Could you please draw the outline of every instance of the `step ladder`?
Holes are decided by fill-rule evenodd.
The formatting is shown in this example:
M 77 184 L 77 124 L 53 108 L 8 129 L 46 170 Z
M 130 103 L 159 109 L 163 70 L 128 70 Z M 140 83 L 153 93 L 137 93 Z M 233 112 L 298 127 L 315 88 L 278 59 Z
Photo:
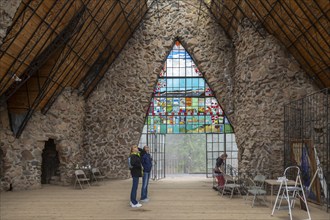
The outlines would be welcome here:
M 303 201 L 308 215 L 308 219 L 306 220 L 311 220 L 311 218 L 308 206 L 303 187 L 300 176 L 300 170 L 298 166 L 290 166 L 285 169 L 283 177 L 279 177 L 278 180 L 280 182 L 280 186 L 277 195 L 273 208 L 271 215 L 272 217 L 275 211 L 277 205 L 277 210 L 281 209 L 282 199 L 286 200 L 288 205 L 287 207 L 289 211 L 290 220 L 292 220 L 292 209 L 293 209 L 295 205 L 295 201 L 297 198 L 300 199 L 301 204 Z M 295 185 L 293 186 L 288 186 L 287 184 L 288 180 L 287 178 L 287 174 L 293 172 L 296 174 L 296 178 Z

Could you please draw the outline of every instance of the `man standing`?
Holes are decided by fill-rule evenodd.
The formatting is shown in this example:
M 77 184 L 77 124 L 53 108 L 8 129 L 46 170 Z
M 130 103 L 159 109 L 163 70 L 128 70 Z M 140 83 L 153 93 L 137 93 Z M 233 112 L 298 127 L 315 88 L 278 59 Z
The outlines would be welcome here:
M 149 152 L 149 148 L 146 144 L 146 146 L 144 146 L 143 150 L 141 153 L 141 162 L 143 169 L 142 187 L 141 192 L 141 202 L 147 202 L 149 201 L 148 194 L 148 186 L 150 177 L 150 173 L 152 168 L 152 160 L 151 156 Z

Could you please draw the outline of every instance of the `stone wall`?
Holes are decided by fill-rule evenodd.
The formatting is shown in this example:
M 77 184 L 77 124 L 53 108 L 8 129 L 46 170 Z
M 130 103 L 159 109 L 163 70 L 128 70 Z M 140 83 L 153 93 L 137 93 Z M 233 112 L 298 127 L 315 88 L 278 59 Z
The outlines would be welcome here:
M 279 176 L 283 169 L 283 104 L 293 99 L 299 98 L 316 90 L 297 63 L 273 36 L 267 35 L 263 39 L 249 22 L 245 21 L 234 38 L 230 40 L 207 12 L 203 4 L 201 11 L 197 0 L 189 1 L 161 0 L 150 9 L 141 26 L 137 29 L 88 100 L 85 107 L 85 102 L 75 91 L 67 90 L 60 96 L 46 115 L 37 112 L 32 116 L 20 138 L 16 139 L 11 131 L 5 106 L 0 106 L 0 148 L 3 152 L 4 168 L 4 175 L 1 179 L 1 189 L 6 190 L 11 183 L 14 190 L 40 188 L 42 153 L 45 142 L 50 138 L 55 140 L 60 159 L 60 182 L 65 185 L 71 182 L 73 167 L 87 161 L 102 169 L 108 177 L 128 178 L 127 159 L 131 145 L 138 143 L 155 83 L 168 53 L 172 48 L 174 41 L 178 38 L 194 59 L 230 120 L 234 127 L 239 151 L 239 168 L 241 173 L 261 173 L 271 177 Z M 6 29 L 0 26 L 1 31 Z M 161 10 L 157 11 L 157 5 Z
M 6 35 L 7 30 L 12 24 L 14 16 L 22 0 L 0 0 L 0 47 L 2 44 L 3 40 Z
M 233 40 L 235 47 L 235 72 L 234 79 L 235 85 L 233 98 L 235 103 L 234 118 L 235 132 L 237 144 L 239 148 L 239 165 L 241 173 L 260 173 L 265 174 L 269 177 L 276 177 L 282 174 L 284 164 L 283 157 L 284 143 L 283 145 L 284 136 L 284 104 L 319 90 L 315 88 L 297 62 L 281 44 L 272 35 L 266 34 L 265 30 L 259 30 L 265 33 L 266 37 L 263 39 L 248 20 L 244 20 L 243 24 L 239 29 L 237 35 Z
M 241 174 L 250 174 L 261 173 L 271 177 L 279 176 L 283 170 L 283 123 L 283 105 L 290 100 L 296 99 L 317 90 L 307 78 L 300 66 L 282 45 L 271 35 L 262 38 L 249 22 L 245 20 L 232 41 L 228 39 L 220 27 L 207 15 L 190 5 L 180 2 L 179 8 L 176 1 L 167 1 L 157 6 L 163 9 L 157 12 L 153 9 L 149 12 L 141 27 L 137 30 L 117 59 L 113 64 L 102 81 L 87 102 L 86 140 L 84 145 L 91 159 L 96 165 L 108 169 L 108 174 L 118 177 L 123 177 L 127 176 L 126 160 L 130 145 L 138 143 L 152 91 L 161 67 L 176 36 L 180 39 L 182 43 L 194 58 L 197 65 L 204 74 L 206 79 L 215 93 L 217 98 L 224 109 L 235 129 L 237 142 L 239 149 L 239 168 Z M 201 13 L 198 21 L 198 13 Z
M 208 11 L 205 7 L 201 12 L 191 4 L 199 5 L 198 1 L 189 1 L 188 4 L 181 0 L 177 6 L 177 1 L 158 1 L 160 10 L 156 12 L 157 4 L 148 13 L 142 24 L 136 31 L 97 87 L 87 101 L 86 109 L 85 138 L 84 146 L 89 155 L 90 160 L 94 161 L 94 165 L 108 171 L 107 175 L 114 177 L 128 177 L 127 159 L 131 146 L 138 143 L 155 83 L 168 53 L 172 48 L 175 38 L 178 37 L 182 43 L 195 60 L 198 67 L 203 72 L 211 88 L 215 91 L 218 98 L 225 110 L 233 107 L 230 105 L 232 89 L 231 72 L 233 68 L 233 48 L 231 42 L 226 36 L 218 24 L 217 25 L 209 14 L 203 14 Z
M 60 166 L 59 168 L 60 172 L 59 183 L 65 185 L 72 183 L 72 175 L 74 166 L 84 161 L 81 149 L 83 141 L 83 127 L 85 102 L 82 97 L 77 96 L 77 92 L 67 89 L 56 101 L 45 116 L 39 112 L 35 112 L 29 121 L 20 138 L 16 139 L 9 127 L 8 115 L 6 106 L 0 106 L 0 147 L 3 152 L 4 166 L 4 173 L 1 179 L 1 190 L 8 190 L 11 183 L 14 190 L 41 188 L 41 174 L 42 154 L 46 141 L 51 138 L 55 140 L 56 148 L 59 154 Z

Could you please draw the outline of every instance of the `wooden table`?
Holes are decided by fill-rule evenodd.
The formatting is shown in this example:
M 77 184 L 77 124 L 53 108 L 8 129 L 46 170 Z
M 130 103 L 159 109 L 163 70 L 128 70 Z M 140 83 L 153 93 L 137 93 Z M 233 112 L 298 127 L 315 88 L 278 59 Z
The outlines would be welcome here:
M 272 208 L 273 196 L 273 187 L 276 186 L 280 186 L 281 183 L 282 182 L 277 179 L 266 179 L 265 182 L 266 183 L 270 185 L 271 187 L 271 195 L 270 193 L 271 206 Z M 291 186 L 296 184 L 296 182 L 292 180 L 289 180 L 287 183 L 288 186 Z

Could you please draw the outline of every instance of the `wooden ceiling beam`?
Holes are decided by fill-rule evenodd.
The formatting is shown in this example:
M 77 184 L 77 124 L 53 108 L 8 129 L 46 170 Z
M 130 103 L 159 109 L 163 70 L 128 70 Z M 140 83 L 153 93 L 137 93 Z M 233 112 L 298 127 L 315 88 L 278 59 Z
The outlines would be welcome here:
M 245 1 L 247 5 L 250 9 L 252 12 L 253 13 L 255 14 L 259 22 L 261 22 L 261 24 L 264 24 L 265 23 L 265 19 L 263 19 L 263 15 L 260 14 L 260 13 L 250 1 L 246 0 Z M 271 19 L 272 17 L 271 13 L 268 13 L 268 15 Z
M 307 18 L 311 25 L 312 26 L 313 26 L 316 31 L 321 37 L 328 47 L 328 50 L 330 47 L 329 38 L 328 41 L 316 26 L 315 23 L 317 23 L 327 32 L 325 33 L 329 33 L 329 30 L 325 28 L 320 20 L 323 17 L 325 17 L 328 21 L 329 22 L 329 19 L 325 14 L 322 9 L 320 9 L 322 13 L 321 12 L 322 16 L 316 17 L 315 15 L 306 4 L 304 1 L 300 1 L 302 2 L 303 2 L 304 6 L 314 18 L 315 19 L 314 23 L 310 18 L 310 17 L 306 15 Z M 299 2 L 299 1 L 296 1 L 297 4 L 301 11 L 305 12 Z M 312 1 L 317 5 L 318 5 L 317 1 Z M 329 23 L 327 24 L 329 25 Z M 323 49 L 325 49 L 324 47 Z
M 298 25 L 291 15 L 292 13 L 293 15 L 295 14 L 289 6 L 284 2 L 284 4 L 283 4 L 280 2 L 281 5 L 285 11 L 289 16 L 289 17 L 293 22 L 295 25 L 295 26 L 299 28 L 300 32 L 303 36 L 303 38 L 304 38 L 308 41 L 309 45 L 311 45 L 313 49 L 317 54 L 320 59 L 324 62 L 323 55 L 320 55 L 319 51 L 314 47 L 314 43 L 318 44 L 317 43 L 316 40 L 312 37 L 310 38 L 314 41 L 313 42 L 307 37 L 306 36 L 304 33 L 308 33 L 306 34 L 310 35 L 310 33 L 307 28 L 306 30 L 305 24 L 302 23 L 301 20 L 296 17 L 296 19 L 299 23 Z M 313 23 L 311 23 L 311 27 L 312 25 L 315 29 L 315 24 Z M 289 9 L 291 11 L 288 11 L 287 12 L 286 7 Z M 323 54 L 326 55 L 329 60 L 329 56 L 327 54 Z M 300 27 L 304 30 L 302 30 L 298 27 Z M 309 50 L 308 52 L 311 54 Z M 301 7 L 300 9 L 302 10 Z M 297 35 L 296 38 L 297 40 Z M 285 7 L 283 6 L 287 6 Z
M 74 74 L 69 74 L 72 76 L 65 82 L 63 82 L 64 86 L 60 89 L 57 88 L 51 98 L 47 100 L 45 105 L 42 108 L 42 112 L 45 114 L 49 109 L 54 102 L 64 89 L 66 87 L 70 85 L 70 83 L 76 82 L 81 72 L 85 72 L 84 76 L 87 75 L 86 71 L 81 70 L 87 66 L 82 66 L 76 71 L 74 71 Z M 117 4 L 113 4 L 110 11 L 109 9 L 103 18 L 101 22 L 101 26 L 105 24 L 112 12 L 115 8 Z M 89 52 L 90 58 L 99 48 L 100 47 L 96 46 L 100 44 L 98 43 L 93 47 L 93 52 Z M 106 34 L 108 34 L 112 28 L 111 28 L 115 23 L 116 19 L 115 19 L 108 28 L 106 32 Z M 88 47 L 85 47 L 82 52 L 78 52 L 80 53 L 84 53 Z M 120 14 L 119 12 L 117 16 L 119 19 Z M 80 32 L 85 33 L 84 29 Z M 93 67 L 88 65 L 89 69 Z M 98 32 L 94 32 L 94 36 Z M 93 37 L 90 37 L 91 40 L 93 40 Z M 68 71 L 71 72 L 72 68 Z M 88 26 L 85 28 L 88 29 Z M 73 65 L 76 66 L 76 63 Z M 105 35 L 103 35 L 104 37 L 105 39 Z
M 232 27 L 234 18 L 236 19 L 236 15 L 238 10 L 238 6 L 241 2 L 241 0 L 239 0 L 237 5 L 235 0 L 236 7 L 234 8 L 234 12 L 230 14 L 232 14 L 232 17 L 231 18 L 228 26 L 226 32 L 229 32 L 229 29 Z M 234 30 L 235 33 L 237 31 L 233 28 L 231 28 Z M 239 22 L 238 20 L 237 22 Z
M 45 62 L 56 50 L 67 42 L 75 32 L 75 29 L 80 25 L 78 25 L 81 18 L 86 8 L 85 6 L 81 6 L 79 10 L 73 17 L 68 24 L 49 46 L 44 50 L 30 66 L 31 66 L 28 79 L 29 78 L 39 69 L 41 65 L 45 63 Z M 28 110 L 24 118 L 18 126 L 18 129 L 12 129 L 17 132 L 15 132 L 16 137 L 19 137 L 24 129 L 28 121 L 34 112 L 36 108 L 39 104 L 41 100 L 44 93 L 44 89 L 43 91 L 42 89 L 38 96 L 33 102 L 31 106 Z M 44 83 L 43 88 L 47 87 L 50 82 L 49 80 Z M 26 78 L 25 81 L 27 80 Z
M 97 75 L 100 70 L 100 63 L 103 63 L 99 61 L 102 60 L 105 55 L 104 54 L 108 52 L 108 53 L 112 52 L 112 46 L 111 46 L 114 39 L 118 33 L 120 29 L 120 26 L 121 26 L 126 22 L 124 21 L 123 20 L 119 26 L 119 27 L 116 27 L 117 29 L 112 36 L 108 44 L 102 51 L 99 55 L 97 59 L 92 66 L 88 72 L 81 80 L 79 84 L 80 85 L 82 85 L 83 89 L 83 90 L 87 90 L 88 84 L 89 86 L 91 79 L 97 77 L 94 75 Z M 123 14 L 119 12 L 116 17 L 112 22 L 108 29 L 106 34 L 108 35 L 112 30 L 113 32 L 114 27 L 121 16 Z M 82 94 L 84 93 L 83 91 Z
M 78 12 L 76 16 L 73 17 L 67 27 L 63 29 L 63 31 L 58 35 L 56 37 L 48 46 L 48 47 L 41 52 L 31 63 L 27 69 L 24 75 L 24 78 L 22 77 L 20 82 L 9 90 L 6 91 L 6 100 L 12 96 L 17 90 L 20 86 L 21 86 L 34 74 L 38 71 L 38 70 L 55 51 L 60 47 L 65 44 L 65 42 L 69 40 L 72 34 L 74 29 L 76 28 L 85 8 L 83 6 L 79 12 Z
M 312 74 L 313 72 L 313 68 L 312 68 L 310 63 L 309 62 L 302 53 L 297 47 L 295 44 L 292 49 L 288 51 L 294 52 L 291 50 L 294 49 L 298 56 L 299 57 L 296 56 L 297 61 L 303 66 L 305 66 L 307 75 L 321 88 L 324 88 L 324 84 L 320 78 L 316 76 L 316 79 L 314 74 Z M 291 40 L 287 33 L 284 31 L 282 27 L 277 20 L 278 19 L 275 19 L 273 15 L 271 15 L 272 19 L 279 28 L 284 37 L 285 36 L 290 43 L 291 41 Z M 273 31 L 272 31 L 277 38 L 285 45 L 286 45 L 282 38 L 281 38 Z M 283 21 L 277 11 L 275 11 L 276 16 L 280 19 L 282 23 L 285 23 L 285 21 Z M 263 2 L 264 1 L 260 1 L 261 5 L 266 8 L 266 7 Z M 272 29 L 268 24 L 268 29 L 272 30 Z M 290 33 L 294 35 L 290 29 L 287 29 L 291 32 Z
M 315 56 L 311 53 L 311 51 L 305 47 L 302 47 L 303 49 L 316 64 L 320 67 L 319 63 L 315 61 L 315 58 L 317 57 L 319 58 L 325 63 L 323 56 L 320 55 L 317 49 L 315 49 L 314 45 L 304 34 L 303 39 L 307 41 L 309 43 L 306 45 L 310 45 L 311 46 L 313 50 L 318 56 Z M 293 14 L 296 14 L 289 8 L 290 11 L 288 11 L 284 5 L 283 5 L 280 0 L 280 2 L 279 2 L 281 6 L 288 15 L 290 19 L 294 24 L 297 28 L 302 27 L 306 32 L 306 29 L 299 19 L 295 18 L 301 23 L 297 24 L 296 22 L 293 18 L 291 14 L 295 15 Z M 314 69 L 309 61 L 304 55 L 305 54 L 300 53 L 300 49 L 299 52 L 301 55 L 306 61 L 310 67 L 313 71 L 314 73 Z M 293 46 L 294 45 L 296 44 L 292 44 L 292 41 L 290 41 Z M 295 38 L 297 38 L 294 33 Z M 301 30 L 300 28 L 300 32 L 301 34 Z M 316 40 L 314 39 L 313 39 L 314 41 Z M 323 81 L 321 80 L 320 80 L 321 82 Z M 297 2 L 296 0 L 294 1 Z M 287 4 L 286 6 L 288 7 Z M 316 76 L 318 77 L 317 74 Z M 285 2 L 284 4 L 286 4 Z
M 30 15 L 25 21 L 23 25 L 18 24 L 19 19 L 23 20 L 25 15 L 24 12 L 27 10 L 28 6 L 32 0 L 29 0 L 29 2 L 24 4 L 23 3 L 24 7 L 22 10 L 22 13 L 19 14 L 19 16 L 17 16 L 13 23 L 6 32 L 11 33 L 14 28 L 19 25 L 20 25 L 20 29 L 19 27 L 18 31 L 15 36 L 16 36 L 21 33 L 25 26 L 26 26 L 33 16 L 33 14 Z M 1 46 L 1 51 L 6 51 L 14 41 L 16 37 L 12 37 L 9 35 L 10 36 L 9 38 L 8 35 L 4 38 L 3 43 Z M 1 54 L 0 59 L 2 58 L 3 54 Z M 38 7 L 40 7 L 41 3 L 41 1 L 39 5 Z M 3 46 L 6 45 L 6 46 L 4 49 Z
M 17 71 L 20 70 L 21 63 L 17 65 L 18 67 L 14 70 L 12 69 L 17 62 L 13 62 L 8 69 L 4 76 L 0 81 L 0 85 L 3 84 L 2 88 L 2 90 L 0 86 L 0 95 L 4 93 L 4 92 L 8 93 L 8 90 L 9 86 L 12 86 L 11 90 L 22 85 L 30 76 L 31 67 L 36 68 L 36 63 L 39 67 L 40 65 L 39 61 L 44 60 L 47 58 L 42 56 L 47 55 L 43 52 L 48 48 L 50 47 L 51 42 L 61 41 L 60 40 L 59 35 L 55 36 L 51 34 L 50 33 L 46 39 L 43 39 L 43 37 L 47 31 L 50 27 L 48 24 L 48 29 L 42 33 L 41 32 L 41 36 L 38 36 L 38 40 L 35 42 L 33 46 L 29 45 L 29 43 L 32 38 L 36 33 L 36 32 L 32 35 L 31 35 L 29 39 L 24 42 L 26 42 L 18 54 L 17 57 L 19 57 L 24 54 L 25 58 L 24 57 L 23 62 L 29 57 L 30 57 L 31 52 L 36 48 L 37 48 L 37 57 L 33 57 L 34 61 L 36 60 L 39 62 L 34 62 L 33 64 L 32 60 L 29 66 L 25 71 L 19 72 Z M 15 75 L 23 79 L 20 82 L 15 84 L 11 83 L 11 78 L 10 76 Z M 28 51 L 24 51 L 28 44 L 31 48 L 32 49 Z M 56 15 L 52 21 L 56 20 L 57 16 Z M 62 8 L 66 7 L 65 3 Z M 64 17 L 64 16 L 60 18 L 61 21 Z M 70 4 L 68 8 L 67 6 L 67 11 L 70 7 Z M 15 40 L 18 36 L 20 35 L 16 35 Z M 49 10 L 47 14 L 51 12 Z M 4 79 L 7 79 L 5 83 Z M 41 45 L 42 46 L 37 46 L 37 45 Z M 48 51 L 51 52 L 51 50 Z M 40 24 L 42 23 L 41 21 Z M 59 21 L 58 24 L 60 23 Z M 25 22 L 24 25 L 25 27 Z M 20 29 L 19 32 L 21 31 Z M 53 46 L 54 48 L 54 43 Z
M 125 18 L 125 20 L 130 30 L 130 32 L 132 32 L 132 28 L 130 22 L 129 22 L 127 17 L 128 17 L 125 12 L 125 9 L 128 4 L 126 3 L 127 4 L 123 6 L 122 4 L 125 4 L 120 0 L 118 0 L 119 4 L 121 8 L 121 14 L 122 12 Z
M 108 55 L 104 54 L 105 51 L 103 51 L 102 55 L 98 61 L 97 61 L 96 65 L 93 70 L 94 72 L 98 67 L 99 71 L 99 74 L 92 74 L 90 80 L 89 78 L 86 85 L 84 82 L 84 89 L 82 90 L 82 94 L 87 98 L 94 89 L 95 87 L 103 77 L 107 70 L 111 64 L 117 57 L 124 47 L 128 40 L 134 32 L 135 31 L 129 33 L 131 34 L 127 35 L 126 34 L 129 30 L 128 28 L 117 38 L 120 39 L 124 39 L 123 42 L 119 40 L 117 41 L 116 45 L 115 45 L 111 47 L 111 51 L 107 53 Z M 146 14 L 148 9 L 147 6 L 147 1 L 144 1 L 144 3 L 142 7 L 147 7 L 144 13 L 145 14 L 140 16 L 140 20 L 142 20 L 145 15 Z M 137 0 L 136 3 L 132 10 L 130 12 L 127 17 L 130 17 L 130 15 L 141 3 Z M 134 20 L 138 18 L 139 14 L 136 14 L 133 18 L 132 20 Z M 109 60 L 111 56 L 112 56 L 115 55 L 112 61 L 110 63 Z M 119 46 L 118 51 L 114 51 L 118 45 Z M 139 26 L 137 24 L 134 28 L 134 30 Z M 103 55 L 106 55 L 105 60 L 103 56 Z M 120 27 L 117 31 L 117 33 L 120 29 Z M 127 36 L 125 40 L 124 36 Z
M 107 21 L 110 21 L 109 18 L 114 15 L 113 10 L 115 10 L 117 3 L 114 3 L 110 9 L 110 11 L 109 9 L 101 22 L 101 27 L 105 26 L 108 26 L 107 28 L 103 39 L 99 39 L 99 41 L 96 41 L 92 50 L 88 52 L 88 55 L 87 59 L 89 60 L 93 60 L 93 63 L 97 58 L 98 57 L 94 58 L 91 57 L 96 56 L 96 52 L 102 48 L 102 50 L 106 47 L 106 43 L 104 47 L 99 47 L 99 45 L 101 45 L 103 40 L 107 40 L 104 42 L 110 42 L 110 40 L 106 38 L 109 34 L 120 15 L 118 12 L 115 19 L 111 19 L 112 22 L 108 25 L 107 25 Z M 81 82 L 80 82 L 87 74 L 87 72 L 82 75 L 81 75 L 78 70 L 78 74 L 74 74 L 74 76 L 71 81 L 70 85 L 75 88 L 78 88 Z M 97 33 L 97 32 L 96 28 L 92 33 L 92 37 L 89 38 L 90 42 L 85 44 L 89 45 L 94 41 L 95 41 L 94 39 Z M 83 54 L 88 51 L 87 50 L 88 46 L 84 48 L 84 50 L 80 53 L 84 53 Z M 89 69 L 92 68 L 92 65 L 89 66 Z
M 228 32 L 225 31 L 226 29 L 224 23 L 223 25 L 221 21 L 222 16 L 227 22 L 228 23 L 229 23 L 228 19 L 224 15 L 223 10 L 221 10 L 225 7 L 221 8 L 220 8 L 215 1 L 216 0 L 211 0 L 211 3 L 209 7 L 205 1 L 204 2 L 205 6 L 207 7 L 215 20 L 222 28 L 225 32 L 228 36 L 230 36 Z M 212 9 L 215 7 L 217 9 L 219 9 L 219 14 L 220 14 L 218 18 L 217 15 L 216 10 Z M 213 6 L 214 5 L 216 6 Z
M 275 9 L 278 4 L 277 5 L 278 1 L 276 1 L 272 4 L 274 5 L 271 5 L 271 8 L 265 16 L 263 16 L 261 24 L 263 26 L 265 26 L 265 21 L 266 23 L 267 18 L 269 18 L 271 13 L 274 11 L 275 11 Z
M 324 88 L 325 84 L 323 80 L 318 77 L 316 73 L 317 69 L 322 69 L 325 75 L 329 76 L 329 68 L 322 68 L 323 63 L 329 67 L 329 45 L 329 40 L 326 40 L 325 32 L 322 34 L 320 29 L 316 25 L 315 21 L 324 28 L 324 19 L 322 22 L 321 18 L 324 17 L 325 11 L 330 11 L 326 8 L 322 11 L 322 16 L 316 16 L 321 14 L 319 13 L 312 13 L 312 9 L 306 6 L 305 12 L 300 5 L 301 10 L 296 4 L 297 9 L 304 13 L 304 15 L 295 13 L 291 7 L 287 6 L 287 2 L 277 1 L 253 1 L 245 0 L 241 3 L 236 1 L 223 1 L 224 5 L 220 11 L 218 5 L 219 1 L 212 0 L 209 6 L 204 2 L 216 20 L 224 29 L 227 34 L 232 37 L 232 31 L 228 31 L 231 29 L 237 32 L 237 24 L 239 24 L 240 14 L 250 19 L 255 15 L 258 21 L 265 26 L 267 30 L 281 41 L 292 53 L 300 64 L 303 66 L 307 74 L 320 88 Z M 306 42 L 307 47 L 297 47 L 295 42 L 302 41 Z M 234 13 L 224 4 L 229 3 L 232 5 L 236 5 L 236 8 L 233 7 Z M 307 11 L 314 16 L 315 22 L 314 22 L 306 15 Z M 315 3 L 319 10 L 325 6 L 313 1 L 313 5 Z M 304 26 L 305 20 L 310 21 L 311 25 Z M 255 27 L 259 34 L 264 37 L 257 27 Z M 292 21 L 292 26 L 289 25 L 287 21 Z M 306 5 L 306 2 L 297 3 Z M 241 13 L 237 14 L 237 8 Z M 279 14 L 281 9 L 283 14 Z M 287 19 L 284 21 L 284 16 Z M 249 8 L 252 13 L 247 9 Z M 224 25 L 226 21 L 228 23 Z
M 19 8 L 9 32 L 0 51 L 1 68 L 9 69 L 4 76 L 0 78 L 0 88 L 2 88 L 1 81 L 8 81 L 12 88 L 2 90 L 10 93 L 15 94 L 19 99 L 15 105 L 14 101 L 9 103 L 10 109 L 14 113 L 15 109 L 20 112 L 25 109 L 20 116 L 20 126 L 16 128 L 15 134 L 18 136 L 34 111 L 40 107 L 45 114 L 66 87 L 81 88 L 80 94 L 87 98 L 105 74 L 112 63 L 118 56 L 146 13 L 149 9 L 147 1 L 132 0 L 102 1 L 87 0 L 73 1 L 61 1 L 45 0 L 35 1 L 24 0 Z M 244 17 L 250 20 L 255 29 L 264 38 L 264 33 L 254 21 L 257 21 L 264 25 L 266 29 L 285 45 L 295 58 L 304 68 L 307 74 L 321 88 L 330 84 L 329 77 L 329 43 L 327 26 L 329 7 L 318 1 L 307 2 L 272 0 L 255 1 L 245 0 L 212 0 L 209 5 L 203 0 L 215 20 L 223 29 L 228 36 L 233 37 Z M 59 46 L 54 55 L 45 53 L 49 48 L 71 20 L 77 13 L 77 8 L 83 5 L 87 8 L 82 18 L 86 18 L 79 28 L 79 32 L 72 33 L 68 40 Z M 13 83 L 12 77 L 17 75 L 23 79 L 24 83 Z M 40 78 L 26 81 L 38 72 L 48 79 Z M 154 0 L 151 4 L 157 3 L 157 9 L 155 13 L 159 12 L 158 7 L 158 1 Z M 180 5 L 179 0 L 175 6 L 179 11 Z M 54 58 L 55 62 L 48 62 L 49 58 Z M 164 7 L 171 7 L 171 4 L 165 3 Z M 201 8 L 201 4 L 198 10 L 198 21 Z M 34 33 L 33 29 L 38 29 L 38 35 Z M 39 57 L 46 54 L 45 60 Z M 182 0 L 192 5 L 190 1 Z M 65 17 L 64 22 L 59 20 Z M 23 100 L 27 95 L 27 101 Z M 41 29 L 46 31 L 42 34 Z M 7 74 L 12 70 L 12 74 Z
M 97 29 L 101 34 L 103 38 L 103 39 L 107 40 L 106 36 L 101 29 L 101 28 L 98 24 L 98 22 L 95 18 L 95 17 L 91 12 L 89 8 L 87 6 L 87 11 L 90 16 L 90 17 L 94 22 L 95 26 L 96 24 Z M 101 6 L 98 11 L 103 7 L 106 2 L 107 1 L 103 1 L 103 4 Z M 101 2 L 102 2 L 102 1 L 98 1 Z

